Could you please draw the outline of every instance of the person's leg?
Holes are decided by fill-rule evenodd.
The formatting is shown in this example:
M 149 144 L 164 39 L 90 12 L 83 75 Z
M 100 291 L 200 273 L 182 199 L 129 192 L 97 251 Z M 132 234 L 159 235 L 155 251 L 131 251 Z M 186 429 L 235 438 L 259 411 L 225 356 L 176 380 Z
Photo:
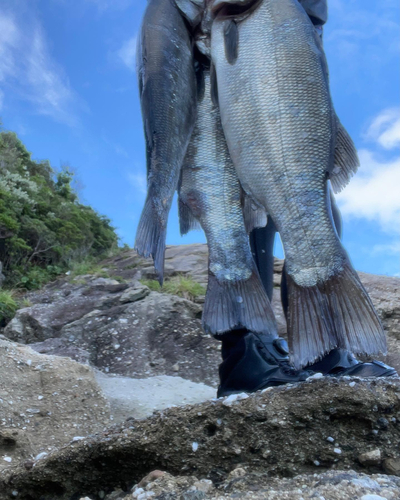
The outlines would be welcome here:
M 220 384 L 218 391 L 218 397 L 240 392 L 253 392 L 267 387 L 302 381 L 312 374 L 308 371 L 298 371 L 289 366 L 289 354 L 286 341 L 281 338 L 275 338 L 241 329 L 224 333 L 220 338 L 222 342 L 221 352 L 223 361 L 219 368 Z M 264 287 L 270 300 L 272 300 L 273 288 L 273 266 L 274 260 L 273 251 L 276 228 L 271 218 L 268 217 L 267 227 L 254 229 L 249 235 L 252 252 Z

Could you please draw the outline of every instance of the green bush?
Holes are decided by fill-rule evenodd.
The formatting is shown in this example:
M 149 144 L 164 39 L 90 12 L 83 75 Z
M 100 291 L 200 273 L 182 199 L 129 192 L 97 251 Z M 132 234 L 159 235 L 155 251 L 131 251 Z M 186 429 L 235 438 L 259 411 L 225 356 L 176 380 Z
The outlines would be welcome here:
M 180 296 L 184 298 L 189 300 L 193 300 L 200 296 L 205 295 L 206 291 L 202 285 L 195 281 L 189 276 L 178 276 L 165 280 L 162 288 L 157 280 L 141 280 L 141 283 L 149 287 L 153 291 L 162 292 Z
M 18 304 L 15 299 L 13 291 L 4 290 L 0 290 L 0 326 L 4 326 L 7 322 L 11 320 L 15 314 L 15 313 L 18 308 Z
M 80 203 L 77 195 L 73 188 L 73 174 L 67 167 L 55 174 L 48 161 L 35 161 L 15 133 L 2 131 L 0 135 L 0 260 L 3 264 L 3 271 L 6 278 L 5 287 L 10 288 L 17 288 L 35 289 L 69 269 L 72 263 L 96 259 L 112 254 L 118 247 L 118 239 L 110 219 L 99 214 L 90 207 Z

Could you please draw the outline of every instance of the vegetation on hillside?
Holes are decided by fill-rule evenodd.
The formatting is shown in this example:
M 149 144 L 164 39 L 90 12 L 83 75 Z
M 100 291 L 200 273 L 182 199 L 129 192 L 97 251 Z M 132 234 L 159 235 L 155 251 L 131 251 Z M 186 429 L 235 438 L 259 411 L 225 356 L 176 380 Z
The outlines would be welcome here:
M 163 286 L 161 287 L 158 281 L 142 279 L 141 283 L 149 287 L 153 291 L 162 292 L 180 296 L 189 300 L 193 300 L 200 296 L 205 295 L 206 289 L 202 285 L 195 281 L 189 276 L 177 276 L 165 280 Z
M 12 288 L 35 289 L 80 262 L 96 259 L 117 248 L 117 235 L 108 218 L 97 213 L 94 209 L 79 202 L 78 197 L 72 186 L 73 175 L 67 167 L 58 173 L 54 172 L 48 161 L 34 161 L 15 133 L 2 131 L 0 135 L 0 260 L 3 264 L 3 270 L 6 280 L 3 284 L 4 288 Z M 8 314 L 14 306 L 9 298 L 7 308 Z

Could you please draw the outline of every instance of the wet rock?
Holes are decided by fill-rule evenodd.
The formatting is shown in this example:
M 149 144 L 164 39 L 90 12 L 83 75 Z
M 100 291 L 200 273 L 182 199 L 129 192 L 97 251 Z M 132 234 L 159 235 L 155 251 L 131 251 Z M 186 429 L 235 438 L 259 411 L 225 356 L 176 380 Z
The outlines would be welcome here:
M 229 406 L 223 405 L 223 399 L 185 407 L 168 409 L 145 420 L 127 422 L 97 435 L 72 444 L 43 458 L 29 471 L 18 467 L 0 483 L 5 491 L 18 490 L 22 500 L 38 491 L 47 491 L 56 482 L 59 493 L 41 496 L 43 500 L 61 498 L 67 499 L 77 492 L 90 495 L 101 490 L 110 492 L 119 487 L 123 490 L 139 481 L 150 471 L 158 468 L 172 474 L 189 476 L 193 474 L 204 479 L 224 480 L 237 465 L 253 473 L 284 477 L 315 472 L 319 482 L 321 468 L 354 469 L 366 472 L 370 466 L 361 466 L 357 459 L 368 447 L 373 439 L 382 456 L 400 458 L 398 454 L 400 406 L 400 382 L 395 380 L 357 380 L 357 392 L 344 380 L 323 378 L 302 383 L 274 388 L 270 391 L 254 394 Z M 350 492 L 370 488 L 372 483 L 352 483 L 357 477 L 336 476 L 336 480 L 348 486 Z M 373 436 L 371 432 L 377 419 L 384 416 L 391 423 L 385 431 Z M 339 456 L 332 451 L 338 443 L 342 452 Z M 326 436 L 334 436 L 335 443 L 326 442 Z M 194 481 L 181 491 L 185 492 L 193 485 Z M 243 479 L 244 485 L 248 479 L 248 473 Z M 269 498 L 298 498 L 293 496 Z M 195 452 L 193 442 L 199 444 Z

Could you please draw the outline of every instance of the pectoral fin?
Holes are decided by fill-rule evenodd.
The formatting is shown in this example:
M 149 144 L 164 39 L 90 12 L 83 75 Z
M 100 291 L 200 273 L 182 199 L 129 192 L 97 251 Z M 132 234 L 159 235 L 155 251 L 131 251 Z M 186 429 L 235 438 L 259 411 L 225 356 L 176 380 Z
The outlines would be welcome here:
M 238 55 L 238 46 L 239 40 L 237 24 L 234 20 L 228 20 L 225 24 L 224 31 L 224 35 L 225 55 L 227 60 L 230 64 L 234 64 L 236 62 Z
M 351 178 L 356 172 L 359 166 L 359 160 L 355 146 L 351 138 L 336 116 L 337 126 L 337 131 L 336 144 L 334 158 L 334 165 L 332 170 L 329 175 L 334 193 L 340 192 L 349 182 Z

